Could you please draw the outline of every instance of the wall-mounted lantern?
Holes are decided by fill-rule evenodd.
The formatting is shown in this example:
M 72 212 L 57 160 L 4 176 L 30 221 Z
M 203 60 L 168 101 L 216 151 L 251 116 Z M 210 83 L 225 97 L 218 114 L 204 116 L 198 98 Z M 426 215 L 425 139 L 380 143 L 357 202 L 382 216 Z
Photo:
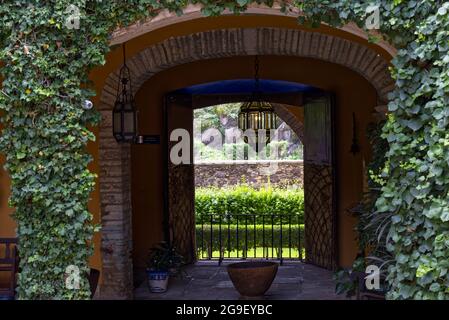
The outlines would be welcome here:
M 126 64 L 125 44 L 123 44 L 123 57 L 124 61 L 123 66 L 120 70 L 120 74 L 119 77 L 120 81 L 117 93 L 116 100 L 113 111 L 113 134 L 117 142 L 127 142 L 131 143 L 135 141 L 137 134 L 137 114 L 132 89 L 131 82 L 130 71 Z

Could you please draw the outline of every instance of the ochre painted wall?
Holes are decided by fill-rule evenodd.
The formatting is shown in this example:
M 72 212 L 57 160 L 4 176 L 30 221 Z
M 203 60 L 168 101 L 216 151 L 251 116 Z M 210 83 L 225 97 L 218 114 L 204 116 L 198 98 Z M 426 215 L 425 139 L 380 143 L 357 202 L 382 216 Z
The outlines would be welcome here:
M 10 192 L 10 180 L 6 171 L 3 169 L 4 157 L 3 155 L 0 155 L 0 163 L 2 166 L 0 169 L 0 237 L 15 237 L 15 230 L 16 226 L 13 220 L 10 215 L 13 213 L 13 209 L 8 206 L 8 200 Z
M 346 219 L 345 206 L 357 199 L 360 161 L 353 159 L 347 154 L 350 144 L 349 123 L 351 107 L 361 111 L 359 116 L 368 115 L 375 103 L 374 91 L 369 86 L 364 79 L 342 68 L 323 63 L 319 69 L 310 68 L 309 61 L 290 58 L 276 58 L 277 65 L 271 69 L 272 74 L 262 72 L 262 76 L 307 83 L 323 87 L 332 91 L 346 93 L 339 96 L 339 104 L 346 106 L 337 117 L 346 120 L 339 127 L 337 133 L 340 143 L 340 157 L 345 165 L 340 171 L 341 176 L 345 178 L 345 185 L 341 189 L 343 193 L 339 207 L 340 213 L 348 222 L 340 227 L 340 244 L 353 243 L 352 219 Z M 145 126 L 152 124 L 151 130 L 148 126 L 144 133 L 157 134 L 160 130 L 160 123 L 157 119 L 161 118 L 160 104 L 163 95 L 170 90 L 202 82 L 242 76 L 248 77 L 252 76 L 252 60 L 238 59 L 231 63 L 238 65 L 239 69 L 231 70 L 231 64 L 224 68 L 223 62 L 212 61 L 178 67 L 158 75 L 149 81 L 145 89 L 139 93 L 138 101 L 143 113 L 149 122 Z M 136 221 L 142 224 L 134 224 L 135 229 L 136 255 L 141 255 L 152 242 L 161 238 L 160 230 L 161 194 L 159 182 L 161 178 L 161 167 L 160 146 L 136 146 L 133 150 L 133 165 L 137 168 L 133 172 L 133 176 L 144 177 L 147 181 L 133 186 L 133 203 L 136 207 Z M 127 43 L 127 53 L 129 57 L 147 47 L 170 37 L 183 35 L 213 29 L 248 27 L 272 27 L 305 29 L 298 25 L 295 18 L 276 16 L 265 16 L 247 15 L 195 19 L 160 29 L 133 39 Z M 92 71 L 90 78 L 94 83 L 97 96 L 92 99 L 97 106 L 107 76 L 121 66 L 121 49 L 116 47 L 106 56 L 106 64 Z M 6 172 L 0 169 L 0 237 L 15 236 L 15 224 L 9 216 L 12 211 L 6 203 L 9 192 L 9 179 Z M 360 43 L 375 50 L 387 59 L 391 58 L 386 51 L 355 36 L 342 31 L 323 26 L 312 31 L 336 35 Z M 98 184 L 89 201 L 89 208 L 94 216 L 95 222 L 101 222 Z M 89 168 L 94 172 L 99 174 L 98 151 L 98 140 L 88 145 L 88 150 L 95 158 Z M 91 260 L 91 266 L 101 268 L 100 233 L 95 236 L 95 253 Z M 277 69 L 280 62 L 297 62 L 297 68 Z M 341 256 L 341 262 L 346 265 L 351 262 L 353 251 Z M 369 153 L 364 136 L 360 132 L 360 138 L 364 153 Z M 221 66 L 223 73 L 218 73 L 217 64 Z M 146 226 L 154 226 L 158 231 L 153 231 Z M 4 159 L 0 156 L 0 166 L 3 166 Z M 366 120 L 362 120 L 360 128 L 365 125 Z M 356 170 L 350 170 L 357 161 Z M 151 114 L 143 110 L 151 108 Z M 153 197 L 160 199 L 156 201 L 149 200 Z M 141 116 L 139 120 L 144 121 L 145 117 Z M 360 86 L 364 86 L 365 90 L 360 90 Z M 352 195 L 346 190 L 353 190 Z M 97 133 L 99 129 L 92 129 Z
M 352 139 L 352 112 L 356 112 L 359 130 L 358 135 L 364 158 L 369 158 L 370 150 L 364 133 L 367 124 L 372 120 L 371 116 L 377 101 L 377 95 L 372 86 L 362 77 L 346 68 L 333 64 L 312 59 L 289 57 L 264 56 L 260 58 L 260 75 L 262 79 L 286 80 L 310 85 L 336 93 L 336 134 L 338 173 L 337 189 L 338 193 L 338 240 L 341 265 L 348 266 L 352 263 L 357 249 L 353 229 L 355 220 L 346 212 L 360 197 L 362 192 L 362 168 L 361 155 L 354 156 L 349 152 Z M 197 84 L 220 80 L 251 78 L 253 70 L 253 57 L 236 57 L 202 61 L 179 66 L 158 74 L 145 83 L 137 95 L 136 99 L 139 110 L 139 127 L 142 134 L 161 134 L 162 112 L 162 103 L 164 95 L 174 90 Z M 155 241 L 162 240 L 162 155 L 160 146 L 144 146 L 133 146 L 132 158 L 133 182 L 133 208 L 134 260 L 137 265 Z M 304 118 L 300 108 L 290 107 L 300 121 Z

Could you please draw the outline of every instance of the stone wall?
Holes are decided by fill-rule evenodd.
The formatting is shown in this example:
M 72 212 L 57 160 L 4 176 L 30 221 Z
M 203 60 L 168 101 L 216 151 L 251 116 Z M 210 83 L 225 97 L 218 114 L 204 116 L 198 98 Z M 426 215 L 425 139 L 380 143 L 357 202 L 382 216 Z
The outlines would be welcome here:
M 131 184 L 131 161 L 130 144 L 118 144 L 112 136 L 112 113 L 109 108 L 100 108 L 102 119 L 99 135 L 100 139 L 99 160 L 102 165 L 99 174 L 100 201 L 101 207 L 101 241 L 102 263 L 102 283 L 97 293 L 98 298 L 105 299 L 131 299 L 133 295 L 132 288 L 133 281 L 131 252 L 132 248 L 132 225 Z
M 268 178 L 272 186 L 281 186 L 295 184 L 303 188 L 303 162 L 300 160 L 279 160 L 270 162 L 266 161 L 225 161 L 203 162 L 195 163 L 195 184 L 197 187 L 218 186 L 229 186 L 241 183 L 243 179 L 257 188 L 267 183 Z M 268 171 L 271 165 L 272 170 Z

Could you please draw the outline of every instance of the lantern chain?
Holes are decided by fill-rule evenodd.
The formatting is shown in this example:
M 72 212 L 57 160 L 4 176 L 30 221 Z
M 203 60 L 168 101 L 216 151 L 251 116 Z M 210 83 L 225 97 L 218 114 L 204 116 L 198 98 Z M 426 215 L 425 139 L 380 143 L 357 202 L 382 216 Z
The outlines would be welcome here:
M 259 58 L 257 55 L 255 58 L 255 87 L 257 93 L 259 90 Z

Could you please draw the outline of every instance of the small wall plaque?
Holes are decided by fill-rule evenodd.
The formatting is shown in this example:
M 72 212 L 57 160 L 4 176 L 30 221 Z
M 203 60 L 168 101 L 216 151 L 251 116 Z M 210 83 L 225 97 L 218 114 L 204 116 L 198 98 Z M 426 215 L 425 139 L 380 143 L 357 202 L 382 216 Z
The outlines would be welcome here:
M 138 135 L 136 139 L 136 144 L 160 144 L 160 135 Z

